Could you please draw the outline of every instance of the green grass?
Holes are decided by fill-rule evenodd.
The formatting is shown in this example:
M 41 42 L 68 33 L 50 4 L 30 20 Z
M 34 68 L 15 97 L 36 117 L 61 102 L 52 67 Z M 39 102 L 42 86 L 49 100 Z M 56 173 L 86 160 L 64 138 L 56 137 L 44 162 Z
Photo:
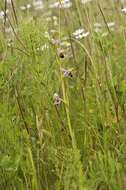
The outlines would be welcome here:
M 70 9 L 49 9 L 46 1 L 46 7 L 38 11 L 33 8 L 27 11 L 21 11 L 19 7 L 27 3 L 22 0 L 14 0 L 14 6 L 8 5 L 9 12 L 6 18 L 0 20 L 0 190 L 125 190 L 126 186 L 126 110 L 126 22 L 125 24 L 126 15 L 120 11 L 122 6 L 117 2 L 112 0 L 105 1 L 103 0 L 95 0 L 84 5 L 80 4 L 79 0 L 72 0 L 73 5 Z M 90 32 L 89 36 L 79 40 L 74 38 L 72 34 L 77 28 L 82 28 Z M 102 23 L 102 31 L 98 33 L 94 31 L 94 23 Z M 54 93 L 58 94 L 61 102 L 59 105 L 55 105 Z M 107 26 L 109 22 L 115 22 L 114 30 Z M 68 77 L 64 77 L 64 68 L 71 73 Z M 0 1 L 0 10 L 4 10 L 5 4 Z M 11 27 L 11 32 L 7 33 L 5 29 Z M 60 54 L 63 53 L 64 59 Z

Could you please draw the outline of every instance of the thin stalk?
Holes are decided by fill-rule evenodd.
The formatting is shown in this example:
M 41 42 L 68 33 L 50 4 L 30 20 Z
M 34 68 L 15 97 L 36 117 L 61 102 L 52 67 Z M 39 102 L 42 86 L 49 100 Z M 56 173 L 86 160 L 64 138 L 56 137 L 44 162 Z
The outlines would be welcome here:
M 78 15 L 79 19 L 80 25 L 83 26 L 83 20 L 80 9 L 79 5 L 79 1 L 77 0 L 75 0 L 75 3 Z
M 19 95 L 17 89 L 15 87 L 15 97 L 17 101 L 18 106 L 20 111 L 21 116 L 24 123 L 25 128 L 28 134 L 29 134 L 29 129 L 27 124 L 23 113 L 21 103 L 20 105 Z
M 6 15 L 7 5 L 7 0 L 5 0 L 4 11 L 5 14 L 4 19 L 4 33 L 5 31 L 6 26 L 6 22 L 7 18 L 6 20 L 7 14 Z
M 31 164 L 31 165 L 33 172 L 32 186 L 32 190 L 38 190 L 37 176 L 36 172 L 36 168 L 35 167 L 33 158 L 32 153 L 30 147 L 28 147 L 27 152 L 28 150 L 29 157 Z
M 61 84 L 62 86 L 63 99 L 65 103 L 65 108 L 66 114 L 68 125 L 69 130 L 71 139 L 72 141 L 72 146 L 75 150 L 77 146 L 76 143 L 74 132 L 72 128 L 70 117 L 69 108 L 69 100 L 68 96 L 66 92 L 65 86 L 63 78 L 61 71 L 61 64 L 58 59 L 57 57 L 57 61 L 59 65 L 60 69 Z
M 111 32 L 107 23 L 107 21 L 105 17 L 104 13 L 100 4 L 98 2 L 98 7 L 100 11 L 103 18 L 105 24 L 109 33 L 111 34 Z
M 16 10 L 14 5 L 14 1 L 12 0 L 11 1 L 12 9 L 13 11 L 15 20 L 17 25 L 18 25 L 18 21 L 16 13 Z

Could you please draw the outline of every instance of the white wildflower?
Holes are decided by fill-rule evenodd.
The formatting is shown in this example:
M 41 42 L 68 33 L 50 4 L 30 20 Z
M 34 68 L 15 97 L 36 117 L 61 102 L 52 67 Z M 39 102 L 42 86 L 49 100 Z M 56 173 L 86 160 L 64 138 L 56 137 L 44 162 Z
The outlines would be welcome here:
M 54 3 L 51 3 L 49 6 L 49 8 L 70 8 L 72 6 L 72 2 L 69 0 L 60 0 L 62 1 L 58 1 Z
M 109 22 L 107 23 L 108 27 L 112 27 L 115 26 L 115 22 Z
M 8 14 L 9 10 L 7 8 L 6 12 L 2 11 L 0 11 L 0 19 L 4 19 L 5 15 Z
M 34 0 L 33 2 L 33 6 L 35 10 L 43 9 L 43 2 L 40 0 Z
M 11 0 L 7 0 L 7 3 L 10 4 L 11 4 Z
M 0 19 L 3 19 L 4 17 L 4 11 L 0 11 Z
M 89 32 L 84 32 L 86 31 L 82 28 L 79 29 L 78 29 L 73 33 L 73 37 L 77 39 L 81 39 L 88 36 L 89 34 Z
M 94 23 L 94 27 L 101 28 L 102 26 L 102 24 L 100 23 Z
M 29 9 L 31 8 L 31 4 L 27 4 L 26 6 L 28 10 Z
M 81 0 L 81 3 L 84 4 L 85 4 L 92 1 L 93 0 Z
M 25 10 L 29 10 L 31 8 L 31 4 L 26 4 L 28 5 L 20 6 L 20 10 L 25 11 Z
M 121 9 L 121 12 L 126 13 L 126 7 L 125 7 Z

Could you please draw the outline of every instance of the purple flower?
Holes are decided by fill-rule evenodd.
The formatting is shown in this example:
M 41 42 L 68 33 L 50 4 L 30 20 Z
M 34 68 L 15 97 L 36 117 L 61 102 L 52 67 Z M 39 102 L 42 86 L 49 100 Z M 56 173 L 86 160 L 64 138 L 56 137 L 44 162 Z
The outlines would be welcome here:
M 72 77 L 72 75 L 71 70 L 65 69 L 62 68 L 61 70 L 62 70 L 64 78 L 65 77 Z

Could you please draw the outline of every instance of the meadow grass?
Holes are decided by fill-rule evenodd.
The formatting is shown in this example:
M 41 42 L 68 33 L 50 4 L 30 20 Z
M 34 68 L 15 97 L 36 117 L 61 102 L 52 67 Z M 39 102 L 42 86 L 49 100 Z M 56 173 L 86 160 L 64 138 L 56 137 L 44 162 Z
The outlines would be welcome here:
M 5 0 L 0 3 L 0 23 L 0 190 L 125 190 L 126 188 L 126 123 L 126 78 L 125 74 L 126 70 L 126 14 L 120 10 L 125 6 L 120 1 L 108 0 L 93 0 L 84 4 L 77 0 L 72 0 L 72 6 L 69 8 L 49 8 L 50 3 L 55 1 L 44 1 L 44 8 L 38 9 L 33 6 L 32 1 L 18 0 L 11 0 L 10 2 Z M 62 6 L 63 1 L 59 0 L 59 6 Z

